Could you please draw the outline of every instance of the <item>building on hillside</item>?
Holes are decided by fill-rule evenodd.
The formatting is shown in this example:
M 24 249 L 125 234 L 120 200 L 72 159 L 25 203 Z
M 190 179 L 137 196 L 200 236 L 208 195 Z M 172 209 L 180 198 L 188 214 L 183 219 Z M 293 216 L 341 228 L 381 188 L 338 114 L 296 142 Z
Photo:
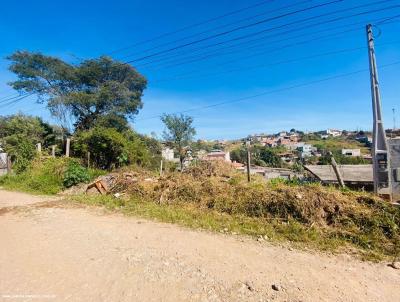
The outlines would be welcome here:
M 284 153 L 279 153 L 278 155 L 281 159 L 283 161 L 288 164 L 293 164 L 298 157 L 292 152 L 282 152 Z
M 342 131 L 341 130 L 333 129 L 327 129 L 326 132 L 326 134 L 334 137 L 337 137 L 342 135 Z
M 360 149 L 343 149 L 341 150 L 342 154 L 343 155 L 353 157 L 359 157 L 361 156 L 361 152 Z
M 297 151 L 299 151 L 301 159 L 302 158 L 304 158 L 312 156 L 312 154 L 315 150 L 316 152 L 316 148 L 309 144 L 303 144 L 297 147 Z
M 278 137 L 284 137 L 288 135 L 286 131 L 280 131 L 282 132 L 278 133 Z
M 277 144 L 277 139 L 272 137 L 273 138 L 269 137 L 263 140 L 264 147 L 265 146 L 271 147 L 275 147 L 279 144 Z
M 242 169 L 245 165 L 241 163 L 234 161 L 232 163 L 232 167 L 236 169 Z
M 196 155 L 198 159 L 202 159 L 206 156 L 208 152 L 206 150 L 202 149 L 198 151 L 197 151 Z
M 231 162 L 230 155 L 230 154 L 231 153 L 218 150 L 213 150 L 207 154 L 203 158 L 203 160 L 213 161 L 216 160 L 222 161 Z

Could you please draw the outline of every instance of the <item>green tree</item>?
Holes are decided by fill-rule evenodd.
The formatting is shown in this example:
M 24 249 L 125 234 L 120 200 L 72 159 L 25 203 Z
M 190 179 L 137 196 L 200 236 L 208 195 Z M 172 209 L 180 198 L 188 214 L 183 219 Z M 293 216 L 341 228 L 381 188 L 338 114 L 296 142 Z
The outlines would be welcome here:
M 277 168 L 282 167 L 283 163 L 281 158 L 278 156 L 277 152 L 274 152 L 273 148 L 266 147 L 262 147 L 260 151 L 259 157 L 267 166 L 271 167 L 275 167 Z
M 150 155 L 147 147 L 139 135 L 130 130 L 121 133 L 117 129 L 100 127 L 97 126 L 87 131 L 81 131 L 77 132 L 74 139 L 73 148 L 74 155 L 84 158 L 89 150 L 91 154 L 91 161 L 96 167 L 109 170 L 126 165 L 131 164 L 145 165 L 149 163 Z
M 133 118 L 142 107 L 142 95 L 147 83 L 145 78 L 141 75 L 130 65 L 114 61 L 108 57 L 86 60 L 77 66 L 69 64 L 57 58 L 46 56 L 40 53 L 33 53 L 25 51 L 17 51 L 8 58 L 12 63 L 9 69 L 17 75 L 19 79 L 9 84 L 15 89 L 21 92 L 36 94 L 39 102 L 46 102 L 52 114 L 62 120 L 67 116 L 72 115 L 75 121 L 75 128 L 81 130 L 86 130 L 95 126 L 97 122 L 102 126 L 112 126 L 118 129 L 127 129 L 127 118 Z
M 192 141 L 194 136 L 196 133 L 195 129 L 192 125 L 193 121 L 193 117 L 182 115 L 168 114 L 164 114 L 161 118 L 161 120 L 164 124 L 166 126 L 166 130 L 163 132 L 163 136 L 166 141 L 172 144 L 172 145 L 176 150 L 179 154 L 181 169 L 183 169 L 183 162 L 186 156 L 185 152 L 185 148 Z
M 20 114 L 13 115 L 4 117 L 0 117 L 0 147 L 11 156 L 15 171 L 19 173 L 25 170 L 28 166 L 30 162 L 34 157 L 36 153 L 36 144 L 40 143 L 45 147 L 55 143 L 56 137 L 54 130 L 52 126 L 44 122 L 39 118 Z

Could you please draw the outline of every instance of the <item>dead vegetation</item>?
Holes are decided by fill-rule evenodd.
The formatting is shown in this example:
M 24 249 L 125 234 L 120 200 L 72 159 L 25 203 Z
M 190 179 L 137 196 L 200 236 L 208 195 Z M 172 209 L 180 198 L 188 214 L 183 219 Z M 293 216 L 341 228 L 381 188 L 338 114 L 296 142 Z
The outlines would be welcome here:
M 247 183 L 245 176 L 235 171 L 228 165 L 217 162 L 203 162 L 181 173 L 168 173 L 161 177 L 156 176 L 150 172 L 144 170 L 122 171 L 118 173 L 112 174 L 112 186 L 108 191 L 122 198 L 119 203 L 120 207 L 128 206 L 134 200 L 146 201 L 161 206 L 170 206 L 195 209 L 197 212 L 218 214 L 247 218 L 262 224 L 270 224 L 281 233 L 290 232 L 298 232 L 299 236 L 292 234 L 282 234 L 291 241 L 313 241 L 313 236 L 330 241 L 336 247 L 347 243 L 363 250 L 382 255 L 393 255 L 396 244 L 396 235 L 399 231 L 400 221 L 400 209 L 368 193 L 341 190 L 331 187 L 324 187 L 318 184 L 295 184 L 283 181 L 277 181 L 267 182 L 260 178 L 255 177 L 251 183 Z M 291 225 L 285 230 L 283 225 Z

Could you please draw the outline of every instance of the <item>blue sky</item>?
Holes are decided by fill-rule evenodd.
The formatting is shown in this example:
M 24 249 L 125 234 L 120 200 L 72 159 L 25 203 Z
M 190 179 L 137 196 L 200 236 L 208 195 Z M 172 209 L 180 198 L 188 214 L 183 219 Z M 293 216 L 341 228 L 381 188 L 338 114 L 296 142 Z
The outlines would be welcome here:
M 330 127 L 344 129 L 370 129 L 372 113 L 368 71 L 290 90 L 284 88 L 369 68 L 364 24 L 400 14 L 400 0 L 382 2 L 345 0 L 341 2 L 278 19 L 189 46 L 141 61 L 132 63 L 150 80 L 143 99 L 144 107 L 133 123 L 134 128 L 141 133 L 162 132 L 163 126 L 159 119 L 153 117 L 163 113 L 177 112 L 276 90 L 280 91 L 243 101 L 187 112 L 194 117 L 199 138 L 226 139 L 243 137 L 250 133 L 275 132 L 284 129 L 318 130 Z M 181 0 L 159 1 L 152 0 L 146 1 L 5 1 L 0 12 L 0 99 L 14 93 L 6 84 L 15 77 L 7 70 L 8 62 L 3 58 L 16 50 L 40 51 L 45 54 L 57 56 L 73 63 L 78 63 L 80 59 L 97 57 L 105 53 L 124 61 L 131 60 L 233 28 L 281 14 L 329 2 L 328 0 L 303 1 L 276 0 L 215 21 L 193 27 L 175 34 L 144 44 L 140 42 L 262 1 L 258 0 L 239 1 L 227 0 L 185 1 Z M 400 17 L 396 22 L 375 26 L 378 67 L 400 61 Z M 399 82 L 400 64 L 379 69 L 385 126 L 392 127 L 392 108 L 396 108 L 398 121 L 400 122 Z M 45 106 L 37 104 L 32 97 L 16 104 L 0 108 L 0 114 L 5 115 L 20 112 L 37 115 L 54 123 Z M 240 40 L 244 43 L 235 47 L 234 41 L 209 48 L 205 46 L 260 31 L 265 30 L 267 34 L 254 36 L 264 38 L 253 42 L 246 39 Z M 302 22 L 306 18 L 368 4 L 368 6 Z M 325 21 L 335 18 L 372 10 L 376 12 L 330 22 Z M 206 33 L 178 42 L 174 41 L 205 31 Z M 114 51 L 136 43 L 140 44 L 118 52 Z M 282 26 L 291 22 L 298 22 L 291 26 Z M 148 65 L 143 63 L 160 59 Z M 256 18 L 241 21 L 259 14 Z M 270 30 L 281 25 L 281 29 Z M 226 49 L 218 48 L 233 45 Z

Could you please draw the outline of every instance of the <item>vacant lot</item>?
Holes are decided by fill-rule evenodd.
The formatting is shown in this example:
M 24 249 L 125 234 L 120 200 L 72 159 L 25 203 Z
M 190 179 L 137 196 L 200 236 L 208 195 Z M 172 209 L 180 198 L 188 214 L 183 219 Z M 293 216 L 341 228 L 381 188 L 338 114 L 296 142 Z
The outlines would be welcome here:
M 108 214 L 99 209 L 74 207 L 62 202 L 53 202 L 40 203 L 41 198 L 18 193 L 0 191 L 0 241 L 2 247 L 0 251 L 0 301 L 7 301 L 381 301 L 397 301 L 399 297 L 400 271 L 392 269 L 383 263 L 375 264 L 359 261 L 347 256 L 331 256 L 294 250 L 240 237 L 189 230 L 172 225 Z

